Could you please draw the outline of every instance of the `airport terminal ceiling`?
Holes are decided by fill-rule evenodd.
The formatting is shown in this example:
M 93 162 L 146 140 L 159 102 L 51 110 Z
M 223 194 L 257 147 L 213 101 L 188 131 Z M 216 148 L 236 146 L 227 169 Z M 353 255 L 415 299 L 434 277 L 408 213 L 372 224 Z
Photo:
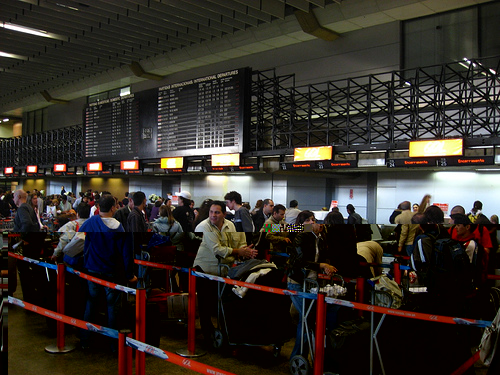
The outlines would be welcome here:
M 45 107 L 50 103 L 62 103 L 78 98 L 150 79 L 160 79 L 164 83 L 169 83 L 168 75 L 201 66 L 305 41 L 319 37 L 334 38 L 336 34 L 340 34 L 382 23 L 406 19 L 409 15 L 419 17 L 478 4 L 486 1 L 469 0 L 460 2 L 424 1 L 413 0 L 401 5 L 389 0 L 374 2 L 370 0 L 270 0 L 263 1 L 217 0 L 2 0 L 0 15 L 0 114 L 21 118 L 22 113 Z M 314 25 L 308 24 L 311 18 L 304 17 L 304 13 L 312 13 Z

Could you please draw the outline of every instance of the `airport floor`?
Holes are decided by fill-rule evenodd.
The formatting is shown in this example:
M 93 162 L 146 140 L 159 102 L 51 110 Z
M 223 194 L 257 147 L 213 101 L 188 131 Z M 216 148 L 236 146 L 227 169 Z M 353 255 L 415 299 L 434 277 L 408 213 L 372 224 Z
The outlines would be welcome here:
M 118 373 L 117 356 L 112 354 L 105 340 L 100 340 L 89 350 L 78 349 L 66 354 L 50 354 L 45 351 L 45 347 L 56 344 L 55 331 L 44 316 L 25 310 L 18 306 L 8 305 L 8 375 L 42 374 L 49 373 L 53 375 L 75 375 L 80 374 L 105 375 Z M 284 345 L 279 356 L 275 358 L 271 347 L 232 347 L 228 350 L 220 351 L 197 345 L 197 348 L 207 352 L 204 356 L 192 359 L 213 367 L 236 374 L 245 375 L 271 375 L 290 374 L 289 357 L 294 343 L 293 339 Z M 187 347 L 187 327 L 183 324 L 165 321 L 160 324 L 161 335 L 160 348 L 173 353 Z M 195 372 L 154 357 L 146 355 L 146 374 L 190 374 Z M 394 331 L 394 324 L 385 327 L 390 331 L 380 337 L 385 360 L 387 374 L 407 372 L 393 372 L 390 367 L 391 353 L 387 351 L 387 343 L 394 347 L 391 337 L 402 334 Z M 78 347 L 78 341 L 76 329 L 67 326 L 66 343 Z M 471 374 L 486 375 L 487 370 L 478 362 Z M 19 282 L 14 297 L 23 299 Z M 349 371 L 344 373 L 355 375 L 369 373 L 364 371 Z M 427 373 L 437 375 L 431 364 Z M 201 339 L 201 331 L 197 329 L 197 339 Z M 379 368 L 374 373 L 381 373 Z

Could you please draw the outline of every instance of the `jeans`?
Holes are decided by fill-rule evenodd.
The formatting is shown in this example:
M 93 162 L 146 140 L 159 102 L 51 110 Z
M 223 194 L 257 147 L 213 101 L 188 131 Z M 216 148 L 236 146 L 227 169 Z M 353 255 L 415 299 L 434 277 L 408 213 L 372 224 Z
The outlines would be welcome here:
M 409 245 L 406 245 L 405 247 L 406 253 L 407 251 L 408 256 L 411 256 L 413 252 L 414 246 L 413 244 Z
M 299 318 L 297 326 L 296 338 L 294 347 L 291 353 L 291 359 L 296 355 L 301 355 L 307 358 L 308 352 L 308 348 L 307 339 L 304 340 L 304 346 L 301 352 L 302 332 L 303 305 L 304 298 L 299 297 L 295 296 L 291 296 L 292 302 L 299 314 Z M 302 285 L 294 283 L 288 282 L 287 287 L 288 290 L 296 291 L 300 292 L 304 291 Z
M 98 308 L 100 295 L 103 291 L 106 297 L 107 307 L 107 328 L 118 329 L 118 315 L 120 307 L 121 296 L 121 292 L 112 288 L 103 286 L 90 281 L 88 281 L 88 297 L 84 317 L 84 321 L 89 322 L 94 322 L 95 315 Z M 81 330 L 81 346 L 89 346 L 90 331 L 86 330 Z M 111 275 L 107 275 L 98 273 L 89 273 L 101 279 L 109 280 Z M 113 340 L 111 346 L 111 350 L 116 350 L 117 346 L 116 340 Z
M 290 358 L 292 358 L 296 355 L 301 355 L 306 358 L 308 357 L 309 347 L 307 340 L 307 332 L 303 331 L 306 335 L 304 339 L 303 347 L 301 351 L 302 331 L 303 305 L 304 298 L 293 296 L 291 296 L 292 303 L 299 313 L 299 318 L 297 327 L 296 340 Z M 326 313 L 326 331 L 328 332 L 336 328 L 337 324 L 338 311 L 341 307 L 338 305 L 327 304 Z M 304 291 L 302 285 L 288 282 L 287 289 L 300 292 Z M 312 301 L 313 300 L 305 299 L 306 310 Z M 310 313 L 316 317 L 314 308 Z M 309 329 L 314 329 L 314 327 L 309 326 Z M 311 321 L 309 318 L 309 324 Z

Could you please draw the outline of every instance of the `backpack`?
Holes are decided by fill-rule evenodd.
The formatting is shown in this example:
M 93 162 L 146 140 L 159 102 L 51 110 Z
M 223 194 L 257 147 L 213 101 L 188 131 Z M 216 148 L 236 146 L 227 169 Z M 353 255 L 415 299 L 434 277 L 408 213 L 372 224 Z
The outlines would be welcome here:
M 86 234 L 82 232 L 78 232 L 79 226 L 78 222 L 76 225 L 75 234 L 69 243 L 65 246 L 63 250 L 64 254 L 63 258 L 63 262 L 70 266 L 74 268 L 78 268 L 83 266 L 83 259 L 85 238 Z
M 411 257 L 412 268 L 417 272 L 419 278 L 430 291 L 438 293 L 445 293 L 449 294 L 453 291 L 462 294 L 466 294 L 471 293 L 474 289 L 475 284 L 474 280 L 477 261 L 477 252 L 474 253 L 471 261 L 463 244 L 450 238 L 442 238 L 438 239 L 431 235 L 425 234 L 417 237 L 415 241 L 415 247 Z

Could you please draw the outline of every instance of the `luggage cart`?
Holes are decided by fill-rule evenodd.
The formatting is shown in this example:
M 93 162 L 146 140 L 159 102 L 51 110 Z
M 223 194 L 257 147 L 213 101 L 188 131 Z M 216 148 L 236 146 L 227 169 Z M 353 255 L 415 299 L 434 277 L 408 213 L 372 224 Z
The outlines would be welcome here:
M 380 347 L 378 341 L 377 336 L 384 321 L 387 314 L 383 314 L 375 328 L 375 312 L 371 310 L 370 317 L 371 321 L 370 330 L 370 375 L 374 373 L 374 349 L 376 349 L 377 354 L 380 365 L 380 369 L 383 375 L 385 375 L 385 371 L 381 354 Z M 371 304 L 382 307 L 391 308 L 394 303 L 394 298 L 392 294 L 387 291 L 383 290 L 376 290 L 373 283 L 373 286 L 371 296 Z
M 289 312 L 290 300 L 288 296 L 256 290 L 249 288 L 244 296 L 240 297 L 237 293 L 233 292 L 233 285 L 222 283 L 218 283 L 217 325 L 213 337 L 213 347 L 220 348 L 231 346 L 271 346 L 273 350 L 273 355 L 276 359 L 280 354 L 283 345 L 293 337 L 293 326 Z M 254 283 L 260 285 L 279 288 L 284 288 L 283 279 L 283 271 L 273 268 L 265 275 L 259 277 Z M 219 263 L 219 275 L 226 277 L 230 267 Z M 245 281 L 248 273 L 239 278 Z
M 302 310 L 301 329 L 301 343 L 300 354 L 293 356 L 290 360 L 290 371 L 292 375 L 306 375 L 310 373 L 311 367 L 308 357 L 314 363 L 315 349 L 314 345 L 315 341 L 315 331 L 314 327 L 315 323 L 315 300 L 311 299 L 303 298 L 302 302 L 303 306 Z M 328 287 L 321 288 L 318 281 L 311 279 L 304 279 L 303 292 L 317 293 L 320 291 L 326 292 L 328 296 L 336 298 L 342 295 L 345 295 L 347 291 L 344 285 L 344 280 L 342 276 L 334 274 L 330 279 L 331 281 L 336 280 L 340 281 L 341 285 L 342 291 L 333 292 L 331 289 L 329 294 L 328 291 Z M 307 355 L 305 354 L 306 344 L 307 346 Z

